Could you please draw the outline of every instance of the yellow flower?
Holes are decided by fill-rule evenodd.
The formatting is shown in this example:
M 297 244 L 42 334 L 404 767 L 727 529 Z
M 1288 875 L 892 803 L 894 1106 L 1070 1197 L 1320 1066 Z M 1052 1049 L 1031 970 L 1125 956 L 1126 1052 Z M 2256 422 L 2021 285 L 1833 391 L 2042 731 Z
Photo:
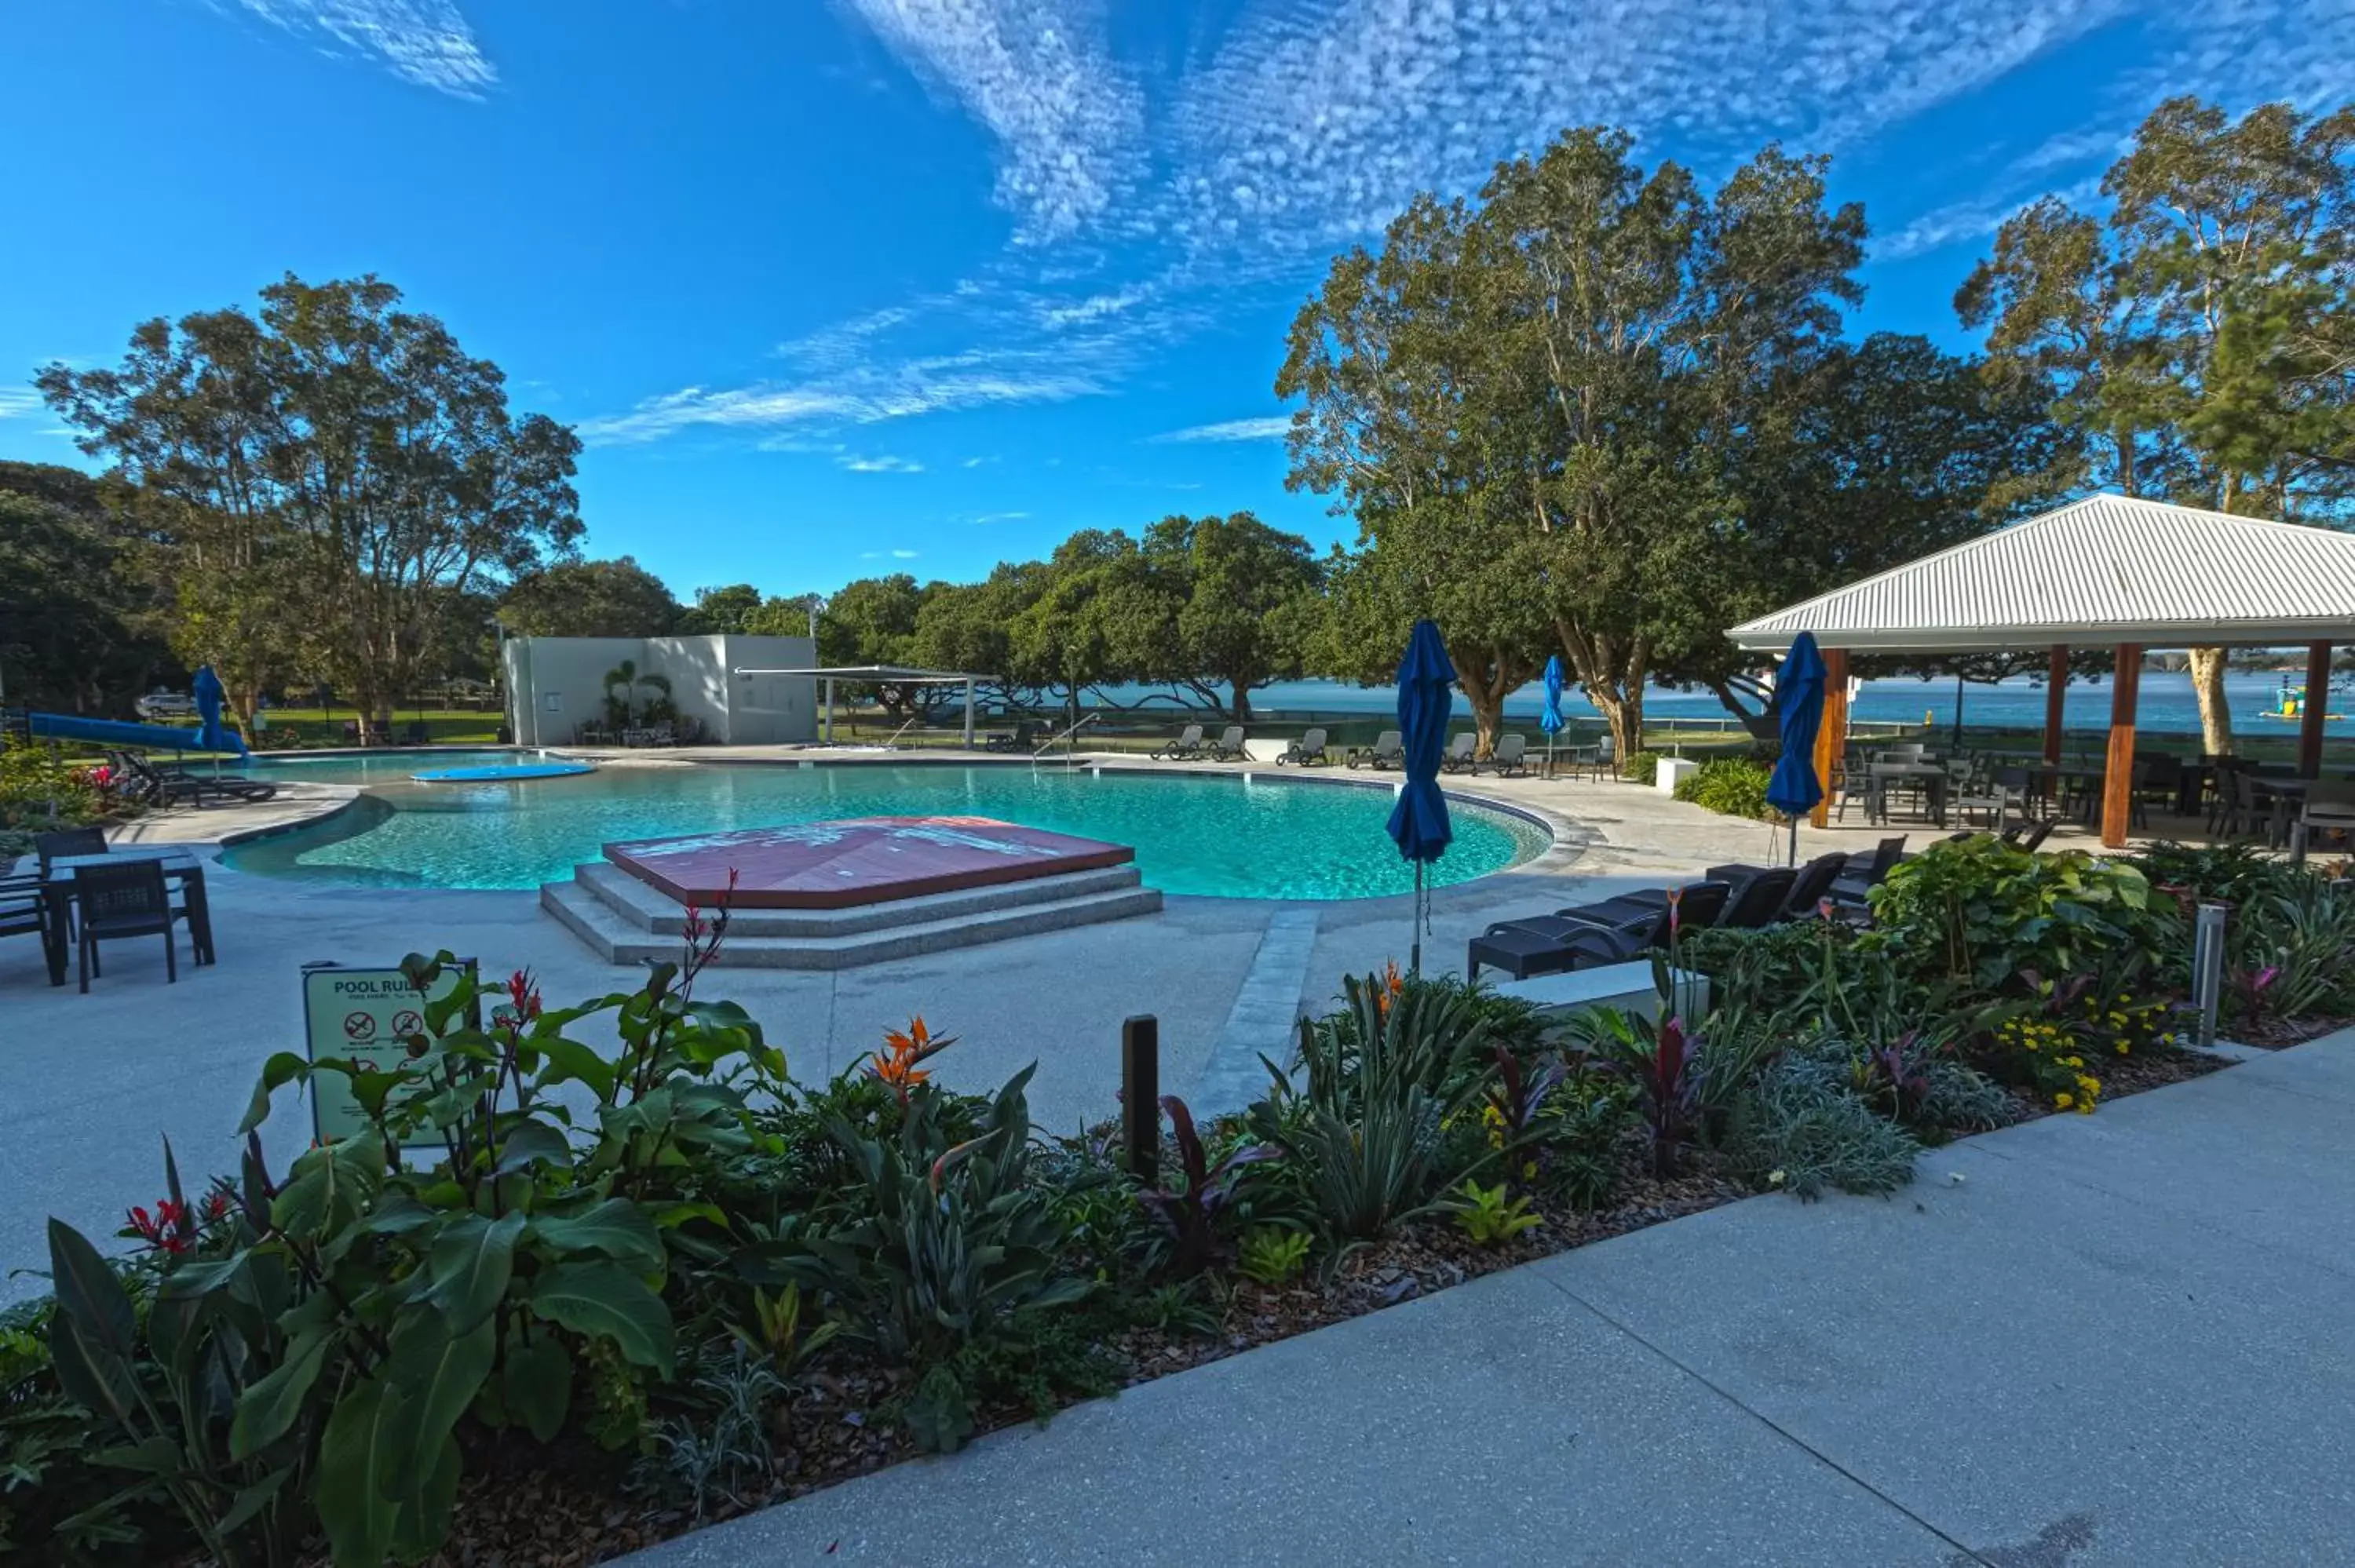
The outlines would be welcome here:
M 2057 1108 L 2066 1109 L 2071 1107 L 2073 1102 L 2073 1097 L 2068 1093 L 2064 1091 L 2056 1093 L 2054 1099 Z
M 2115 1046 L 2116 1054 L 2124 1055 L 2130 1054 L 2130 1048 L 2128 1043 L 2121 1040 Z

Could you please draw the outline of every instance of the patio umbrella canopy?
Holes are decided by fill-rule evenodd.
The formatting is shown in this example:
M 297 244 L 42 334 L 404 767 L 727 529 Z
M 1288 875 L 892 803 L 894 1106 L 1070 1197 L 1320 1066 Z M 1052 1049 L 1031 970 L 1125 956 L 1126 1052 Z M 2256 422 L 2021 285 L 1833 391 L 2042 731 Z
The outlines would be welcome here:
M 1791 861 L 1796 863 L 1797 820 L 1823 800 L 1823 789 L 1815 768 L 1814 753 L 1825 707 L 1826 666 L 1811 633 L 1802 632 L 1794 640 L 1776 680 L 1776 702 L 1783 750 L 1768 783 L 1765 798 L 1769 805 L 1791 820 Z
M 1561 708 L 1561 701 L 1565 683 L 1565 675 L 1560 655 L 1550 656 L 1543 673 L 1545 702 L 1539 721 L 1540 728 L 1548 736 L 1549 768 L 1553 749 L 1554 738 L 1564 726 L 1565 722 Z
M 1410 967 L 1419 972 L 1420 941 L 1424 914 L 1423 865 L 1441 857 L 1453 837 L 1449 815 L 1438 781 L 1452 708 L 1452 685 L 1456 676 L 1434 622 L 1425 619 L 1415 623 L 1395 679 L 1405 779 L 1386 829 L 1403 856 L 1416 865 L 1415 931 Z

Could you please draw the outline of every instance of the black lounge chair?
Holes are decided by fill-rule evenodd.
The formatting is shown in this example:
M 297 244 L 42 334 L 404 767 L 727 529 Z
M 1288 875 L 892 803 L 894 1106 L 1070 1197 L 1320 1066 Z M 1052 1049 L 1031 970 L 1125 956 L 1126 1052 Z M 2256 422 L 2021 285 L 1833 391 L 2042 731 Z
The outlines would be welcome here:
M 135 753 L 117 752 L 109 756 L 133 782 L 133 792 L 155 804 L 167 805 L 192 802 L 200 806 L 220 799 L 254 804 L 273 799 L 279 787 L 273 782 L 251 779 L 241 775 L 192 772 L 180 766 L 159 766 Z
M 1379 770 L 1401 766 L 1403 761 L 1402 732 L 1392 730 L 1380 732 L 1371 747 L 1351 748 L 1345 756 L 1345 765 L 1352 769 L 1363 765 Z
M 1448 773 L 1474 769 L 1477 740 L 1476 733 L 1465 732 L 1455 736 L 1442 759 L 1442 768 Z
M 1788 901 L 1798 874 L 1791 868 L 1771 868 L 1762 871 L 1737 886 L 1719 921 L 1719 927 L 1731 929 L 1754 929 L 1763 927 L 1777 920 Z
M 1279 767 L 1291 763 L 1305 767 L 1331 761 L 1327 747 L 1327 731 L 1323 727 L 1313 727 L 1306 730 L 1299 740 L 1293 742 L 1276 760 Z
M 1845 853 L 1833 853 L 1815 859 L 1797 869 L 1784 904 L 1770 920 L 1803 919 L 1817 914 L 1823 900 L 1829 895 L 1833 885 L 1844 873 L 1850 858 Z M 1710 867 L 1708 874 L 1711 879 L 1738 884 L 1775 868 L 1735 864 Z
M 1147 754 L 1155 760 L 1186 759 L 1199 758 L 1205 752 L 1204 726 L 1199 724 L 1190 724 L 1185 726 L 1178 736 Z
M 1467 945 L 1466 980 L 1476 980 L 1483 966 L 1501 970 L 1516 980 L 1632 961 L 1652 947 L 1647 930 L 1627 930 L 1601 926 L 1579 926 L 1558 934 L 1513 924 L 1499 924 Z
M 982 749 L 993 753 L 1027 753 L 1033 749 L 1035 742 L 1035 727 L 1028 720 L 1017 723 L 1015 730 L 1010 734 L 992 734 L 985 739 Z
M 1210 744 L 1205 750 L 1210 760 L 1241 760 L 1246 758 L 1244 726 L 1229 726 L 1224 729 L 1217 741 Z
M 2006 842 L 2021 850 L 2032 853 L 2038 850 L 2058 825 L 2057 819 L 2048 819 L 2031 823 L 2023 822 L 2007 830 L 2003 835 Z
M 1508 734 L 1499 738 L 1490 758 L 1486 763 L 1475 762 L 1472 769 L 1476 774 L 1484 767 L 1490 768 L 1499 777 L 1523 775 L 1528 771 L 1526 736 L 1518 734 Z
M 1600 925 L 1624 928 L 1646 918 L 1657 922 L 1657 942 L 1666 942 L 1668 933 L 1669 889 L 1650 888 L 1557 911 L 1553 916 L 1517 923 L 1560 930 L 1566 925 Z M 1678 891 L 1677 914 L 1678 927 L 1700 928 L 1719 924 L 1739 882 L 1710 878 L 1684 885 Z
M 1850 855 L 1843 874 L 1834 879 L 1828 895 L 1838 904 L 1855 906 L 1865 906 L 1870 889 L 1880 883 L 1903 857 L 1906 837 L 1883 838 L 1874 853 Z

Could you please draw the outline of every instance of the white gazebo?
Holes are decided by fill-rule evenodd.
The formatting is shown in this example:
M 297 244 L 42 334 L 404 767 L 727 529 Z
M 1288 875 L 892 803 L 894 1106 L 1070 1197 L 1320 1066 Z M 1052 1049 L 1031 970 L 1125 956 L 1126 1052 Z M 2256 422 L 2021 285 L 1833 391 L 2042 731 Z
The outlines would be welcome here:
M 2355 642 L 2355 535 L 2102 493 L 1732 628 L 1728 635 L 1743 650 L 1782 652 L 1801 631 L 1813 632 L 1828 665 L 1826 715 L 1815 760 L 1828 798 L 1831 764 L 1846 748 L 1849 654 L 2051 651 L 2044 745 L 2047 762 L 2059 763 L 2068 652 L 2073 646 L 2111 645 L 2116 655 L 2101 827 L 2103 843 L 2121 847 L 2127 839 L 2139 675 L 2145 653 L 2154 648 L 2306 646 L 2308 690 L 2297 750 L 2301 775 L 2318 774 L 2333 645 Z
M 785 675 L 813 679 L 822 683 L 823 701 L 820 739 L 831 745 L 837 681 L 869 683 L 942 685 L 964 685 L 964 746 L 969 749 L 974 746 L 975 724 L 975 687 L 984 677 L 968 673 L 883 664 L 858 666 L 772 669 L 740 668 L 733 672 L 740 678 Z

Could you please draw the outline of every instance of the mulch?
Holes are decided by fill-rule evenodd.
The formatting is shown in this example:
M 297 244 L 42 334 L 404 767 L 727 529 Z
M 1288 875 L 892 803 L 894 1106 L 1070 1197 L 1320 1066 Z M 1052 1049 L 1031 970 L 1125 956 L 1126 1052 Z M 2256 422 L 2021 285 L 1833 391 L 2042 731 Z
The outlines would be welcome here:
M 2305 1017 L 2291 1019 L 2265 1019 L 2254 1024 L 2243 1023 L 2234 1026 L 2229 1033 L 2236 1042 L 2262 1049 L 2277 1050 L 2302 1044 L 2349 1026 L 2354 1020 L 2344 1018 Z
M 545 1447 L 511 1434 L 473 1446 L 460 1493 L 454 1537 L 432 1562 L 445 1568 L 572 1568 L 616 1557 L 670 1537 L 864 1475 L 916 1456 L 904 1433 L 875 1414 L 906 1389 L 901 1374 L 853 1365 L 814 1374 L 784 1410 L 773 1484 L 694 1519 L 683 1510 L 653 1506 L 626 1490 L 630 1457 L 607 1455 L 577 1437 Z M 1217 1333 L 1205 1336 L 1132 1328 L 1100 1344 L 1128 1387 L 1390 1307 L 1482 1276 L 1755 1195 L 1755 1190 L 1723 1174 L 1707 1151 L 1694 1152 L 1685 1174 L 1666 1181 L 1632 1164 L 1611 1207 L 1591 1213 L 1540 1204 L 1543 1224 L 1495 1248 L 1476 1247 L 1451 1222 L 1423 1221 L 1349 1256 L 1328 1281 L 1313 1272 L 1285 1286 L 1266 1286 L 1232 1276 Z M 2103 1065 L 2104 1101 L 2197 1077 L 2230 1064 L 2188 1052 L 2124 1057 Z M 1009 1405 L 978 1413 L 979 1431 L 992 1431 L 1034 1418 L 1027 1407 Z M 2063 1113 L 2020 1092 L 2022 1119 Z M 2308 1030 L 2306 1038 L 2339 1026 L 2335 1020 Z

